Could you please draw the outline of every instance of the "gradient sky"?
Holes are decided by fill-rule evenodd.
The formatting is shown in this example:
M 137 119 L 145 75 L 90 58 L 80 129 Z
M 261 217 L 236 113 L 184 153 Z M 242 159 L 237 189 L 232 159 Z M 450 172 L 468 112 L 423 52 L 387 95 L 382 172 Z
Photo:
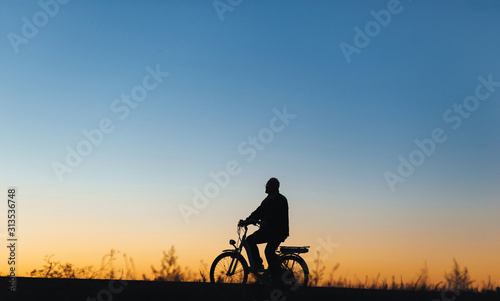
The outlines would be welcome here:
M 432 281 L 441 281 L 455 259 L 479 282 L 489 275 L 500 284 L 500 189 L 500 118 L 500 76 L 499 1 L 294 1 L 281 2 L 245 1 L 222 14 L 208 1 L 70 1 L 45 20 L 38 3 L 11 0 L 0 3 L 0 101 L 2 112 L 0 120 L 0 186 L 6 195 L 8 186 L 18 187 L 19 275 L 41 266 L 45 255 L 56 254 L 54 259 L 79 265 L 99 265 L 102 256 L 114 248 L 134 259 L 138 275 L 150 272 L 150 265 L 159 266 L 163 250 L 176 246 L 181 264 L 197 270 L 201 259 L 208 264 L 236 237 L 236 221 L 249 215 L 265 197 L 264 185 L 269 177 L 278 177 L 290 207 L 290 233 L 286 245 L 311 245 L 313 252 L 307 258 L 310 267 L 316 250 L 322 254 L 329 269 L 337 262 L 341 263 L 336 275 L 364 279 L 364 275 L 416 279 L 418 271 L 427 263 Z M 64 164 L 68 151 L 86 139 L 82 131 L 96 129 L 104 118 L 114 127 L 70 173 L 65 173 L 60 182 L 53 168 L 54 161 Z M 398 175 L 399 155 L 406 159 L 418 148 L 413 140 L 428 141 L 435 129 L 441 129 L 446 140 L 436 145 L 410 176 L 390 187 L 384 175 L 388 172 Z M 226 169 L 227 162 L 237 163 L 240 171 L 186 222 L 178 207 L 191 206 L 195 189 L 202 190 L 215 181 L 208 174 Z M 112 110 L 113 102 L 142 84 L 148 67 L 170 73 L 125 117 Z M 398 11 L 347 60 L 341 49 L 341 42 L 356 46 L 356 28 L 374 30 L 375 14 L 389 6 Z M 453 110 L 482 85 L 481 77 L 494 83 L 478 89 L 486 99 L 478 101 L 466 119 Z M 47 22 L 21 44 L 12 45 L 12 34 L 22 36 L 25 20 L 32 22 Z M 7 204 L 0 205 L 0 238 L 5 244 Z M 7 274 L 7 252 L 5 247 L 0 248 L 0 273 Z M 276 121 L 276 110 L 296 116 L 285 124 Z M 265 142 L 253 147 L 248 141 L 260 133 Z M 272 122 L 281 129 L 269 137 Z M 330 252 L 323 245 L 330 241 Z

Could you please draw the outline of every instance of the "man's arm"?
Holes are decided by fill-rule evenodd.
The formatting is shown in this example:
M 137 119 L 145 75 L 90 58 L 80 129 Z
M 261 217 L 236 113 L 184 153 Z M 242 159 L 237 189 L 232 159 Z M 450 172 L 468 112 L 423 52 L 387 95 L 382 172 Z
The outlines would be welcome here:
M 261 220 L 262 216 L 263 208 L 263 201 L 260 206 L 248 216 L 246 220 L 253 219 L 257 220 Z

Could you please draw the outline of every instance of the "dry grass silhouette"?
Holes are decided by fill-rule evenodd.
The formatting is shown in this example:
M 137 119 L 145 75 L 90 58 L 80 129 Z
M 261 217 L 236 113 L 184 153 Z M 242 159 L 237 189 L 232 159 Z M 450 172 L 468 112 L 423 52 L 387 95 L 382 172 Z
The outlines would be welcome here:
M 320 256 L 320 252 L 318 250 L 316 253 L 316 257 L 313 262 L 313 267 L 310 272 L 310 284 L 313 286 L 317 286 L 319 282 L 322 278 L 324 274 L 324 272 L 326 268 L 323 263 Z
M 68 263 L 60 263 L 62 262 L 52 260 L 53 254 L 45 256 L 44 261 L 47 263 L 40 269 L 35 269 L 28 274 L 32 277 L 49 278 L 70 278 L 93 279 L 135 279 L 135 266 L 133 260 L 128 258 L 126 254 L 123 254 L 126 268 L 118 271 L 114 266 L 114 261 L 116 261 L 116 255 L 121 252 L 111 249 L 110 253 L 106 254 L 102 258 L 100 269 L 96 269 L 92 266 L 86 266 L 82 268 L 78 268 L 74 264 Z
M 174 246 L 167 252 L 163 251 L 163 257 L 161 260 L 161 265 L 160 269 L 155 269 L 153 265 L 151 267 L 154 276 L 152 280 L 161 281 L 191 281 L 195 280 L 196 276 L 192 271 L 187 268 L 183 269 L 180 266 L 177 262 L 178 256 L 176 256 Z
M 210 275 L 209 274 L 209 265 L 202 260 L 200 262 L 200 266 L 199 271 L 201 279 L 200 278 L 201 282 L 208 282 L 209 280 Z
M 393 275 L 390 281 L 386 279 L 380 279 L 380 273 L 375 277 L 371 278 L 367 276 L 362 280 L 354 276 L 352 280 L 342 275 L 335 276 L 341 263 L 336 264 L 328 271 L 328 277 L 323 281 L 327 269 L 322 260 L 318 251 L 311 267 L 310 286 L 321 286 L 347 288 L 370 289 L 439 291 L 443 290 L 456 291 L 489 292 L 499 289 L 489 276 L 488 280 L 475 285 L 476 281 L 471 279 L 467 267 L 462 268 L 454 258 L 450 272 L 444 273 L 444 280 L 435 284 L 429 282 L 427 263 L 421 268 L 415 280 L 405 282 L 402 276 L 398 277 Z M 96 269 L 92 266 L 87 266 L 80 268 L 70 263 L 63 263 L 53 260 L 54 255 L 45 256 L 45 264 L 39 269 L 34 269 L 28 276 L 43 278 L 71 278 L 94 279 L 118 279 L 137 280 L 134 261 L 125 254 L 122 255 L 124 268 L 118 269 L 114 265 L 120 252 L 113 249 L 103 256 L 100 267 Z M 209 264 L 201 259 L 198 274 L 187 268 L 182 268 L 179 264 L 174 245 L 168 252 L 163 251 L 163 256 L 160 260 L 160 267 L 156 268 L 151 264 L 152 277 L 147 277 L 144 273 L 142 276 L 142 280 L 163 281 L 194 282 L 209 282 Z
M 453 258 L 453 265 L 451 271 L 444 274 L 445 281 L 434 284 L 429 282 L 427 262 L 420 270 L 415 281 L 404 282 L 402 275 L 397 283 L 396 278 L 393 274 L 390 284 L 386 279 L 380 280 L 380 272 L 376 277 L 371 279 L 367 275 L 363 281 L 355 277 L 354 281 L 340 275 L 336 280 L 334 275 L 340 264 L 338 263 L 334 266 L 330 272 L 328 280 L 322 284 L 322 286 L 351 288 L 372 289 L 407 290 L 416 290 L 439 291 L 443 290 L 456 291 L 489 292 L 499 290 L 496 284 L 491 281 L 490 275 L 487 282 L 482 281 L 481 285 L 472 286 L 475 280 L 472 280 L 465 266 L 462 270 L 457 261 Z M 314 261 L 314 265 L 311 273 L 314 277 L 321 276 L 326 267 L 321 263 L 319 253 Z M 321 277 L 316 280 L 316 285 L 320 284 Z

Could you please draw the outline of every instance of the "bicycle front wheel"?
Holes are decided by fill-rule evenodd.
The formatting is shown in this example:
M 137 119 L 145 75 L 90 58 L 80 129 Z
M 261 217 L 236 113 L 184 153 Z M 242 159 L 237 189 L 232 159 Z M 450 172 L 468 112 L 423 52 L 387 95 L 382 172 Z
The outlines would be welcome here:
M 282 263 L 283 274 L 282 278 L 283 282 L 287 285 L 300 286 L 307 286 L 309 276 L 309 272 L 308 267 L 305 261 L 300 257 L 292 255 L 285 255 L 281 257 Z
M 241 258 L 241 255 L 231 252 L 227 252 L 221 254 L 216 258 L 212 264 L 210 271 L 210 279 L 212 283 L 230 283 L 245 284 L 247 280 L 248 276 L 248 266 L 245 260 Z

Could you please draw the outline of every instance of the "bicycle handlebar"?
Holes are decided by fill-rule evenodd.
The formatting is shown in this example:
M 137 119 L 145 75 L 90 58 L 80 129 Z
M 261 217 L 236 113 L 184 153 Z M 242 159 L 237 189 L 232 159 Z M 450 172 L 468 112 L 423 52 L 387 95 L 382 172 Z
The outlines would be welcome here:
M 256 225 L 260 223 L 258 220 L 253 219 L 249 219 L 247 220 L 241 220 L 238 222 L 238 226 L 241 227 L 249 225 L 249 224 Z

